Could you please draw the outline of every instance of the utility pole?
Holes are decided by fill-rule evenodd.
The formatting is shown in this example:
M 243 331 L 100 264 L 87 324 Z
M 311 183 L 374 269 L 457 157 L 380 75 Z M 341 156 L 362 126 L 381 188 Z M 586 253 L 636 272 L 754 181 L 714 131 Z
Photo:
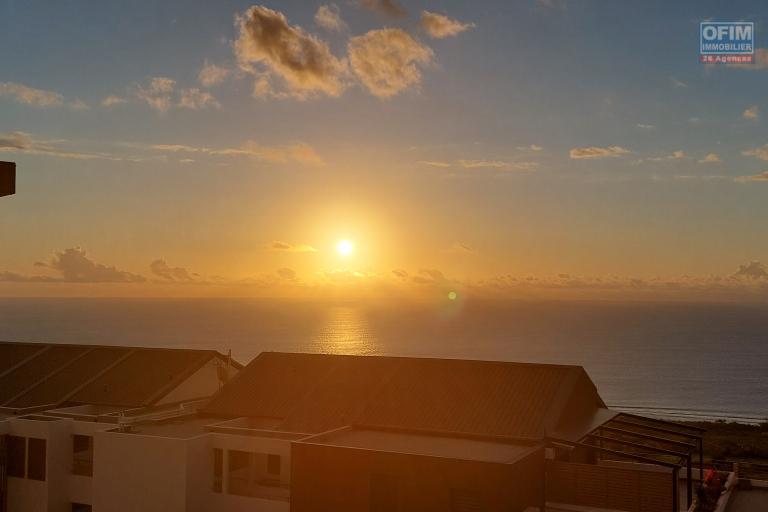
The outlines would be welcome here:
M 16 170 L 16 164 L 13 162 L 8 162 L 0 161 L 0 197 L 15 194 Z

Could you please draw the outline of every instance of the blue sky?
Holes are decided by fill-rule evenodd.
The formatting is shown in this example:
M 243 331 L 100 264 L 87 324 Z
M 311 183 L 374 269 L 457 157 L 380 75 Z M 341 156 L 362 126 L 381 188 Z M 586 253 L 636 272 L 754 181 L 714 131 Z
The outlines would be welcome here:
M 1 157 L 19 162 L 19 194 L 0 203 L 0 269 L 15 277 L 0 284 L 0 294 L 43 294 L 72 287 L 55 263 L 65 249 L 82 248 L 83 259 L 171 285 L 177 283 L 150 270 L 149 264 L 159 259 L 208 281 L 275 283 L 278 269 L 289 269 L 306 285 L 328 285 L 340 273 L 364 280 L 404 269 L 410 278 L 435 269 L 446 279 L 466 284 L 533 275 L 549 286 L 553 276 L 679 281 L 684 276 L 733 278 L 741 264 L 768 259 L 768 243 L 759 220 L 768 217 L 768 134 L 766 130 L 768 61 L 762 52 L 752 67 L 706 66 L 698 63 L 698 22 L 709 19 L 755 21 L 757 48 L 768 47 L 762 2 L 599 2 L 568 0 L 501 2 L 400 2 L 405 15 L 386 14 L 386 0 L 326 2 L 62 2 L 0 1 L 0 144 Z M 280 19 L 289 35 L 319 51 L 322 73 L 281 69 L 278 53 L 242 27 L 260 28 Z M 340 261 L 332 247 L 339 236 L 359 241 L 355 259 Z M 315 16 L 323 4 L 343 20 L 340 31 L 319 26 Z M 425 28 L 422 11 L 439 15 L 452 29 L 440 35 Z M 314 248 L 313 252 L 273 250 L 275 241 Z M 206 64 L 223 76 L 204 85 L 199 74 Z M 369 75 L 354 61 L 353 40 L 357 42 Z M 389 69 L 382 55 L 396 47 L 396 67 Z M 28 278 L 40 275 L 53 279 L 43 288 Z M 237 40 L 254 45 L 238 51 Z M 748 279 L 768 279 L 758 271 Z M 261 77 L 266 88 L 254 93 Z M 386 90 L 371 84 L 382 79 Z

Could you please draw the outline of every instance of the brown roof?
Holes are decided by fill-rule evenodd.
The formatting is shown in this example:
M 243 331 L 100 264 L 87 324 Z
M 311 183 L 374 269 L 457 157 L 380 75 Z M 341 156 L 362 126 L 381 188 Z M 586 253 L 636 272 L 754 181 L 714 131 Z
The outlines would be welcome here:
M 206 410 L 210 414 L 232 417 L 268 416 L 282 419 L 278 430 L 311 433 L 321 432 L 344 425 L 368 425 L 429 431 L 535 439 L 540 439 L 557 427 L 566 411 L 572 416 L 589 415 L 604 405 L 586 372 L 579 366 L 544 365 L 506 362 L 416 358 L 274 353 L 262 353 L 212 399 Z M 580 404 L 574 413 L 572 403 Z
M 154 404 L 213 357 L 225 360 L 224 356 L 216 351 L 87 345 L 20 343 L 0 342 L 0 406 L 15 409 L 75 403 L 136 407 Z M 234 367 L 240 368 L 239 363 L 233 362 Z

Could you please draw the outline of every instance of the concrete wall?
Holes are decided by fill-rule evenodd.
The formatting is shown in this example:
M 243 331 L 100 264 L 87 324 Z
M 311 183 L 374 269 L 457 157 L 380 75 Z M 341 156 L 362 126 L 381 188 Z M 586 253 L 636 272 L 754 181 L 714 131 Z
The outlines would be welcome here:
M 389 475 L 397 477 L 398 512 L 443 512 L 451 509 L 452 493 L 469 491 L 479 502 L 480 510 L 487 512 L 508 512 L 523 511 L 529 506 L 540 506 L 543 502 L 543 453 L 540 449 L 515 464 L 500 464 L 446 459 L 307 444 L 295 443 L 293 449 L 291 512 L 313 512 L 320 510 L 339 512 L 363 512 L 371 510 L 371 484 L 373 475 Z

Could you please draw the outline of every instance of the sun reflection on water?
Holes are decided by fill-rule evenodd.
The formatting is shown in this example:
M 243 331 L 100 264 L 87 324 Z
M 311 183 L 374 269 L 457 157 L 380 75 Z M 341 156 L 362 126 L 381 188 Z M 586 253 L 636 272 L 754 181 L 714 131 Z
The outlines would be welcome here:
M 337 306 L 329 309 L 326 320 L 314 339 L 313 344 L 316 351 L 325 353 L 361 355 L 372 354 L 376 352 L 376 340 L 370 329 L 367 319 L 363 312 L 359 308 L 344 306 Z

